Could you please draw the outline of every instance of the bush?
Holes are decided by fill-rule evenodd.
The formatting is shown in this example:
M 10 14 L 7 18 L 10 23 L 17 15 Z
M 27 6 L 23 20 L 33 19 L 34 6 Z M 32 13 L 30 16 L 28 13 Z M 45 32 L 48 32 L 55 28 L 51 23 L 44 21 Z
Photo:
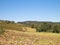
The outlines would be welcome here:
M 59 33 L 59 31 L 58 26 L 54 26 L 53 31 L 53 33 Z
M 6 30 L 0 29 L 0 34 L 3 34 L 5 31 Z

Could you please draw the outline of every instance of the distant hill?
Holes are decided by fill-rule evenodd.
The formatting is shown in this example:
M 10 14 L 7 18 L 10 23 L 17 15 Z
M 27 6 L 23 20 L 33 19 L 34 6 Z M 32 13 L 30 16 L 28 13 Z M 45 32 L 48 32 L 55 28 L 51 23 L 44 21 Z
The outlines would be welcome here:
M 28 30 L 28 31 L 32 32 L 30 31 L 35 32 L 47 32 L 60 33 L 60 22 L 52 22 L 46 21 L 48 22 L 44 21 L 30 21 L 18 22 L 11 21 L 5 20 L 0 20 L 0 28 L 11 30 L 15 30 L 24 31 L 24 32 Z
M 35 28 L 36 28 L 36 31 L 41 32 L 60 32 L 60 22 L 55 22 L 43 21 L 25 21 L 23 22 L 18 22 L 18 24 L 22 24 L 28 27 Z M 56 28 L 55 29 L 55 27 L 56 27 Z
M 18 22 L 18 23 L 23 24 L 32 25 L 30 24 L 35 24 L 40 25 L 44 23 L 53 24 L 58 25 L 56 24 L 60 25 L 60 22 L 55 22 L 43 21 L 26 21 L 22 22 Z
M 26 32 L 36 32 L 36 29 L 28 27 L 23 24 L 19 24 L 14 22 L 15 21 L 12 21 L 0 20 L 0 28 L 4 29 L 5 30 L 16 30 Z

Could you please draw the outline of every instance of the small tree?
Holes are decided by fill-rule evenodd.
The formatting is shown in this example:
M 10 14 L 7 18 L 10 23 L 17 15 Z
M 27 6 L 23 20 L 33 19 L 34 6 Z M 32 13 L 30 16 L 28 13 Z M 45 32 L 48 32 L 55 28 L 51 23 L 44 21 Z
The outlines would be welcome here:
M 58 26 L 54 26 L 53 31 L 53 33 L 59 33 Z
M 33 24 L 32 23 L 31 28 L 36 28 L 37 25 Z

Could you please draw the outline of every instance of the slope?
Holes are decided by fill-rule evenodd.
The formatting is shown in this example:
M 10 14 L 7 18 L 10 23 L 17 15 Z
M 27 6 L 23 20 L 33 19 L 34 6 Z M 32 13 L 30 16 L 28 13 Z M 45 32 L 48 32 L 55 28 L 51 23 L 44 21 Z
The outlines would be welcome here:
M 5 30 L 7 31 L 3 34 L 5 35 L 0 35 L 0 45 L 60 45 L 60 34 L 50 33 L 35 33 L 29 32 L 31 33 L 27 32 L 22 32 L 14 30 Z

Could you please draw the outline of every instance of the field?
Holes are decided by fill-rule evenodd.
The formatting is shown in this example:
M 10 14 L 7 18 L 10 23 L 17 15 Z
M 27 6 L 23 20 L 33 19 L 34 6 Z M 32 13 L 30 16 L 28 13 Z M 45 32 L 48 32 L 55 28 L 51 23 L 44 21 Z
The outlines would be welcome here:
M 60 45 L 60 34 L 52 33 L 46 33 L 40 32 L 42 33 L 33 32 L 35 33 L 31 32 L 22 32 L 14 30 L 8 30 L 3 34 L 5 35 L 0 35 L 0 45 Z
M 36 29 L 35 28 L 31 28 L 31 27 L 25 25 L 25 24 L 19 24 L 19 23 L 7 23 L 7 22 L 4 22 L 4 21 L 0 22 L 0 45 L 60 45 L 60 33 L 52 33 L 52 32 L 36 32 Z M 59 28 L 59 31 L 60 31 L 60 28 Z M 3 34 L 1 34 L 1 31 Z M 4 30 L 4 31 L 1 30 Z M 45 26 L 45 27 L 47 27 Z M 39 24 L 38 25 L 39 25 Z M 33 25 L 34 26 L 34 25 Z M 5 31 L 5 32 L 4 31 Z M 4 32 L 4 33 L 3 33 Z

